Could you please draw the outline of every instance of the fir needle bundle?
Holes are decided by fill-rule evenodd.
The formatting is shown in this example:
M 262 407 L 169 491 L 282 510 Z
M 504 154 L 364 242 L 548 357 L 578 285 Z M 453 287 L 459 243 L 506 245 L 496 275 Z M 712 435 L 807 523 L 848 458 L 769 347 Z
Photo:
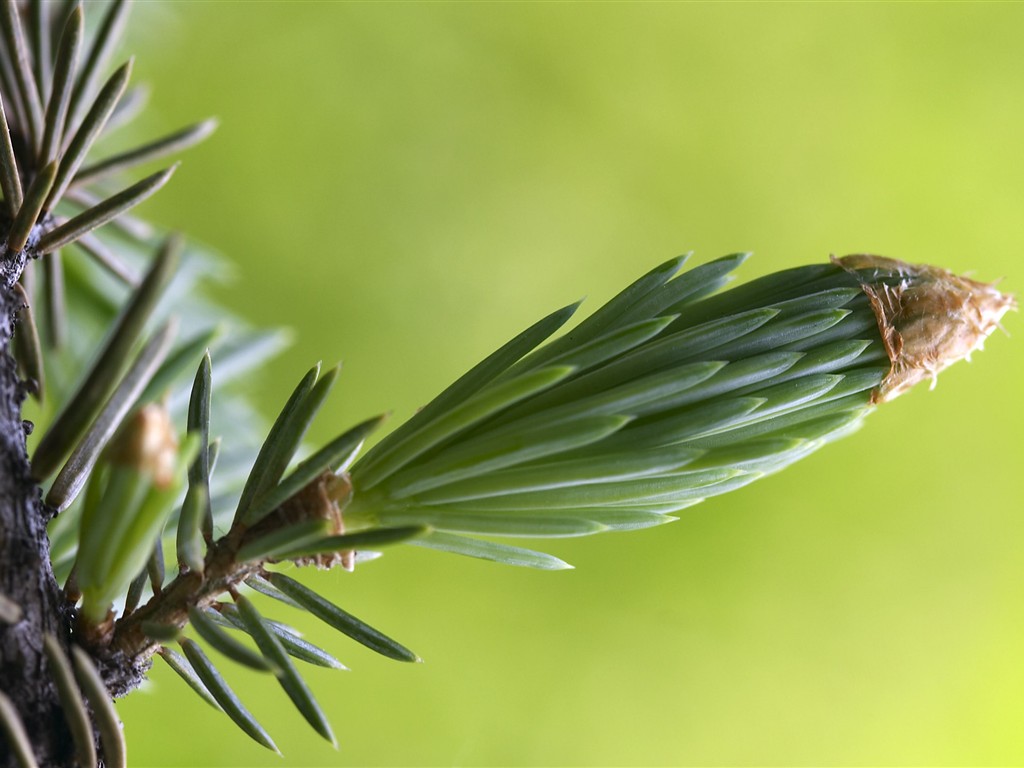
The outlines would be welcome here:
M 875 405 L 893 398 L 981 346 L 1014 301 L 993 287 L 933 267 L 915 266 L 882 257 L 857 255 L 773 274 L 723 292 L 716 292 L 747 255 L 738 253 L 676 275 L 685 259 L 669 261 L 646 275 L 560 339 L 537 348 L 576 308 L 562 309 L 521 334 L 465 376 L 367 454 L 351 471 L 353 498 L 344 515 L 348 526 L 429 525 L 438 532 L 415 543 L 500 560 L 519 555 L 462 534 L 568 536 L 652 526 L 674 519 L 670 514 L 773 473 L 859 427 Z

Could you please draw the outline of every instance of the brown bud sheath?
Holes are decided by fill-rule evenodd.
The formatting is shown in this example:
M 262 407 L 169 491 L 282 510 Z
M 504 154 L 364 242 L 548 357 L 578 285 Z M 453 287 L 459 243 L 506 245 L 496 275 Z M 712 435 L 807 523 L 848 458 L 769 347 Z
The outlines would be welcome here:
M 151 476 L 153 484 L 160 488 L 167 488 L 173 481 L 178 445 L 177 437 L 166 406 L 162 404 L 148 404 L 140 409 L 122 428 L 107 449 L 107 459 L 117 465 L 132 467 Z
M 925 378 L 931 378 L 934 386 L 938 373 L 956 361 L 969 357 L 972 351 L 982 348 L 984 340 L 992 333 L 1005 313 L 1016 306 L 1014 297 L 1000 292 L 992 285 L 961 277 L 941 268 L 924 265 L 912 265 L 885 257 L 857 254 L 833 260 L 840 266 L 857 275 L 874 311 L 892 369 L 872 395 L 872 403 L 886 402 L 903 393 Z M 869 281 L 871 268 L 901 277 L 897 283 Z

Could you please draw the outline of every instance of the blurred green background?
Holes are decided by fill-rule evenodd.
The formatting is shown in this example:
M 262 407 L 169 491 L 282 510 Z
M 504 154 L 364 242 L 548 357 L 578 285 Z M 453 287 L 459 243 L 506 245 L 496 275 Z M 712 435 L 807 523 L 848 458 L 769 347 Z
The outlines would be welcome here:
M 401 4 L 214 2 L 138 3 L 128 51 L 138 54 L 136 80 L 154 84 L 147 136 L 214 114 L 222 127 L 206 145 L 189 153 L 172 184 L 147 206 L 147 214 L 220 250 L 238 265 L 238 278 L 218 294 L 254 321 L 294 327 L 298 342 L 251 387 L 269 414 L 311 362 L 345 360 L 343 382 L 314 432 L 320 442 L 368 415 L 392 409 L 394 426 L 470 365 L 542 314 L 586 294 L 590 310 L 655 263 L 693 248 L 698 262 L 736 250 L 756 250 L 741 278 L 859 250 L 937 264 L 1021 291 L 1024 183 L 1020 130 L 1024 117 L 1024 4 Z M 1024 498 L 1021 322 L 1014 314 L 983 354 L 878 412 L 861 432 L 781 474 L 688 511 L 679 523 L 641 533 L 549 542 L 547 549 L 577 565 L 577 571 L 539 574 L 407 547 L 351 573 L 313 573 L 303 578 L 421 654 L 422 666 L 392 663 L 295 615 L 297 624 L 353 667 L 351 672 L 310 672 L 309 680 L 340 736 L 339 753 L 314 736 L 273 683 L 226 662 L 224 670 L 283 749 L 284 761 L 254 745 L 159 665 L 148 688 L 121 702 L 135 766 L 917 764 L 1024 764 Z

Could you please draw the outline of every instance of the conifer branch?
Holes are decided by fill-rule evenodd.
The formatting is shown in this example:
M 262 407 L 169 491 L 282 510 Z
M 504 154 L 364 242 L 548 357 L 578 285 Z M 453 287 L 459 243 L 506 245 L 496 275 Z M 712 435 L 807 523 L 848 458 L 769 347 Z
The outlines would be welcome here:
M 262 746 L 277 752 L 276 744 L 216 667 L 221 656 L 273 677 L 315 733 L 336 746 L 333 728 L 294 660 L 336 670 L 345 665 L 249 600 L 249 590 L 314 616 L 341 634 L 393 661 L 420 662 L 411 649 L 280 570 L 282 566 L 353 569 L 385 548 L 406 544 L 521 567 L 555 571 L 572 567 L 554 555 L 493 540 L 507 535 L 545 539 L 641 529 L 669 523 L 680 510 L 773 474 L 857 429 L 872 411 L 978 349 L 1016 302 L 989 284 L 880 256 L 855 255 L 780 272 L 725 290 L 731 275 L 750 255 L 734 254 L 684 270 L 688 255 L 660 264 L 562 336 L 579 304 L 558 309 L 511 339 L 360 457 L 363 443 L 384 421 L 371 417 L 306 452 L 304 439 L 340 375 L 340 367 L 306 372 L 263 438 L 251 403 L 230 388 L 281 349 L 282 333 L 249 331 L 196 289 L 214 258 L 172 235 L 148 257 L 156 229 L 126 212 L 162 188 L 176 167 L 119 184 L 115 195 L 95 184 L 191 147 L 214 131 L 210 119 L 126 151 L 95 160 L 94 142 L 137 114 L 144 90 L 128 88 L 132 60 L 107 73 L 129 6 L 113 1 L 90 41 L 81 6 L 0 0 L 0 192 L 0 244 L 0 746 L 19 765 L 127 765 L 127 746 L 112 700 L 138 687 L 157 654 L 202 698 Z M 28 391 L 53 407 L 29 461 L 21 402 Z M 98 345 L 84 326 L 103 331 Z M 171 348 L 180 322 L 184 340 Z

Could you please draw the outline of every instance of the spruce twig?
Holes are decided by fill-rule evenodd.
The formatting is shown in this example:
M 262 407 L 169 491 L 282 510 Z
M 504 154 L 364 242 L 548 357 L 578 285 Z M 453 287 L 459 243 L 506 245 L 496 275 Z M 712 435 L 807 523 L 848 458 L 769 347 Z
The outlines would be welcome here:
M 682 272 L 685 256 L 656 267 L 573 329 L 550 342 L 577 305 L 554 312 L 500 348 L 357 461 L 362 442 L 381 420 L 369 419 L 305 454 L 302 442 L 339 373 L 313 368 L 283 407 L 250 468 L 228 434 L 223 453 L 210 425 L 249 422 L 231 410 L 215 422 L 211 357 L 218 357 L 218 388 L 280 346 L 280 335 L 237 334 L 218 349 L 212 313 L 178 281 L 172 295 L 188 309 L 200 307 L 189 338 L 169 355 L 175 321 L 154 315 L 177 267 L 177 241 L 166 242 L 143 278 L 93 231 L 107 223 L 141 241 L 154 229 L 126 212 L 165 184 L 174 168 L 133 183 L 108 198 L 89 185 L 190 147 L 213 131 L 209 120 L 104 159 L 89 157 L 95 141 L 137 114 L 144 90 L 127 88 L 131 60 L 100 84 L 127 14 L 127 2 L 111 2 L 79 70 L 84 40 L 83 10 L 65 4 L 53 14 L 43 0 L 28 0 L 26 15 L 14 0 L 1 0 L 0 184 L 6 203 L 2 223 L 9 311 L 22 308 L 15 344 L 21 372 L 42 384 L 44 365 L 28 302 L 33 293 L 26 261 L 43 256 L 46 283 L 43 295 L 57 413 L 32 456 L 36 482 L 57 474 L 42 505 L 38 485 L 25 476 L 22 519 L 41 521 L 60 511 L 51 526 L 53 562 L 66 586 L 54 604 L 40 606 L 0 595 L 0 624 L 46 619 L 44 650 L 26 645 L 24 669 L 49 668 L 57 687 L 42 684 L 30 711 L 65 711 L 64 746 L 37 754 L 48 765 L 74 746 L 79 764 L 124 765 L 125 745 L 110 697 L 138 684 L 150 655 L 159 654 L 199 694 L 265 747 L 277 749 L 197 643 L 182 635 L 188 624 L 221 655 L 275 675 L 291 702 L 322 737 L 336 744 L 324 713 L 290 659 L 339 668 L 341 662 L 261 613 L 241 591 L 247 587 L 311 614 L 390 659 L 419 661 L 409 649 L 273 567 L 276 562 L 350 569 L 382 547 L 401 543 L 519 566 L 553 570 L 571 567 L 555 556 L 491 540 L 492 536 L 562 537 L 650 527 L 674 520 L 673 513 L 776 472 L 858 427 L 872 410 L 977 348 L 1014 302 L 990 286 L 934 269 L 863 255 L 791 270 L 722 291 L 747 254 L 733 254 Z M 110 331 L 68 395 L 64 366 L 88 331 L 64 311 L 85 300 Z M 19 764 L 35 765 L 24 716 L 0 693 L 0 721 Z M 74 242 L 96 262 L 63 261 L 59 249 Z M 163 563 L 164 526 L 174 530 L 177 562 Z M 66 637 L 74 620 L 73 674 L 57 637 Z M 119 289 L 97 266 L 133 289 L 118 313 Z M 198 364 L 186 413 L 181 379 Z M 185 418 L 186 434 L 179 446 L 170 414 Z M 236 629 L 255 641 L 258 652 L 237 641 Z M 20 411 L 6 427 L 21 438 Z M 92 730 L 101 736 L 102 756 L 93 751 Z M 15 531 L 19 541 L 35 542 L 28 531 Z M 163 645 L 180 641 L 184 657 Z M 234 507 L 234 520 L 213 519 Z

